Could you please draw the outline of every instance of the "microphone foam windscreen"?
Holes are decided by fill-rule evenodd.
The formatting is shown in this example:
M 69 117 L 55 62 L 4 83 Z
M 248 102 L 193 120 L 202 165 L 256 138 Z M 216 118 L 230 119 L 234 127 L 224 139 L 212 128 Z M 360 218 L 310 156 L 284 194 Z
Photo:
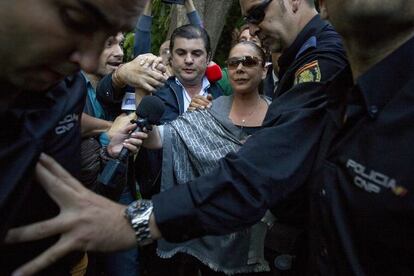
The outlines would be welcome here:
M 206 69 L 205 75 L 209 81 L 210 82 L 214 82 L 212 83 L 219 81 L 222 77 L 222 71 L 219 65 L 215 64 L 211 65 L 209 65 Z
M 165 109 L 164 103 L 158 97 L 152 96 L 146 96 L 144 97 L 143 97 L 140 103 L 137 108 L 136 113 L 139 118 L 147 119 L 150 124 L 159 124 L 161 118 L 164 113 Z

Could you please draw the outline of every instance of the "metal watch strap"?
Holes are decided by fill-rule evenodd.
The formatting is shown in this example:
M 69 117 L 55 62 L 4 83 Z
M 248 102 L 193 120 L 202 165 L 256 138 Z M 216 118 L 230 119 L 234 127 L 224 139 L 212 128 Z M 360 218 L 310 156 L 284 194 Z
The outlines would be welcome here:
M 150 232 L 149 223 L 149 219 L 153 209 L 152 201 L 148 200 L 138 200 L 133 202 L 129 205 L 125 211 L 125 216 L 129 221 L 131 225 L 134 230 L 136 236 L 137 244 L 141 246 L 147 245 L 153 241 Z

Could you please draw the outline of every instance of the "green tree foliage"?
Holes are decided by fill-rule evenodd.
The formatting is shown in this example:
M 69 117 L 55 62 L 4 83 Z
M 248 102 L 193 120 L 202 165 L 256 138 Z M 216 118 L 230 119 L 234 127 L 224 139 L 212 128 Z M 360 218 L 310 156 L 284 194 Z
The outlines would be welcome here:
M 226 22 L 221 35 L 215 54 L 214 61 L 221 66 L 225 68 L 225 62 L 227 58 L 231 45 L 232 32 L 235 27 L 239 27 L 245 23 L 242 18 L 240 6 L 238 1 L 234 1 L 227 17 Z
M 124 62 L 127 62 L 133 59 L 134 55 L 133 51 L 134 43 L 134 39 L 135 35 L 134 32 L 129 32 L 125 34 L 125 37 L 123 45 L 124 55 Z
M 159 48 L 164 41 L 167 40 L 167 35 L 170 23 L 170 19 L 171 5 L 164 4 L 159 0 L 152 0 L 152 4 L 153 24 L 151 34 L 152 39 L 151 46 L 151 52 L 158 56 Z
M 160 46 L 166 39 L 169 27 L 170 21 L 170 17 L 171 5 L 162 4 L 161 0 L 152 0 L 152 11 L 153 21 L 151 35 L 151 53 L 158 55 L 158 50 Z M 125 39 L 123 47 L 125 55 L 124 61 L 127 62 L 133 59 L 134 35 L 134 30 L 131 31 L 125 34 Z

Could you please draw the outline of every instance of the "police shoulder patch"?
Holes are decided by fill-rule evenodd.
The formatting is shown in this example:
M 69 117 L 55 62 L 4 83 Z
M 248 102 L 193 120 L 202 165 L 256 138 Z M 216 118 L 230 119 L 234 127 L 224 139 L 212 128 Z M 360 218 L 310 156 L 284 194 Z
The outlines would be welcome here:
M 321 80 L 321 71 L 317 60 L 316 60 L 306 64 L 296 71 L 295 76 L 294 84 L 296 85 L 297 84 L 307 82 L 320 82 Z

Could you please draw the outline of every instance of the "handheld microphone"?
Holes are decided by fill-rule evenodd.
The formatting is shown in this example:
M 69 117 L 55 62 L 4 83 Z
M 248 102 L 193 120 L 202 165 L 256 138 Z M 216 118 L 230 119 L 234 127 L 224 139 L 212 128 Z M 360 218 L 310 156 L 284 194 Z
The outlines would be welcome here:
M 156 125 L 160 124 L 160 120 L 165 111 L 165 107 L 163 102 L 157 97 L 153 96 L 144 96 L 137 108 L 136 112 L 138 119 L 133 123 L 137 123 L 137 127 L 133 132 L 141 132 L 145 127 L 148 131 L 152 129 L 152 125 Z M 129 151 L 127 148 L 123 147 L 118 157 L 119 161 L 126 161 L 129 155 Z
M 96 190 L 97 193 L 114 200 L 118 200 L 122 192 L 124 186 L 121 180 L 124 175 L 126 175 L 127 161 L 129 155 L 129 151 L 127 148 L 123 147 L 117 159 L 109 160 L 104 169 L 98 178 L 98 184 Z M 145 96 L 137 108 L 136 113 L 138 118 L 135 122 L 137 127 L 134 132 L 142 131 L 144 128 L 151 130 L 152 125 L 158 125 L 165 110 L 164 103 L 158 98 L 154 96 Z
M 210 83 L 214 83 L 218 81 L 222 78 L 223 75 L 220 66 L 213 62 L 212 63 L 212 64 L 208 66 L 207 66 L 205 74 Z

